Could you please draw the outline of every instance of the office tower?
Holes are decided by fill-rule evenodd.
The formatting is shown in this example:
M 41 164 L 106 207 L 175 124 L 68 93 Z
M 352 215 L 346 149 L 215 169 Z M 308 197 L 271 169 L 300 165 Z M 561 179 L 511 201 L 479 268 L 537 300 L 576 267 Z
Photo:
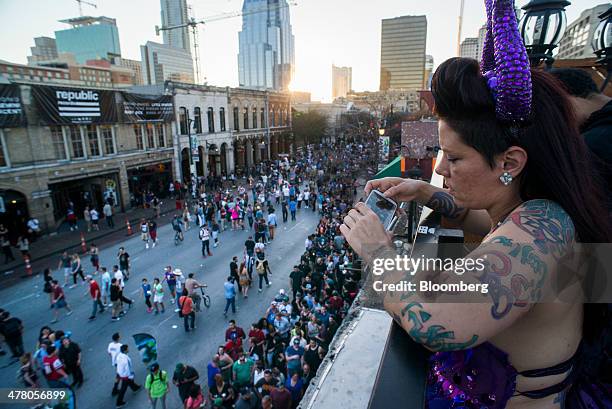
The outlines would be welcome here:
M 240 87 L 259 89 L 287 90 L 292 79 L 295 65 L 294 52 L 294 38 L 290 21 L 290 14 L 289 5 L 286 0 L 245 0 L 243 6 L 243 19 L 242 30 L 239 34 L 239 52 L 238 57 L 239 83 Z
M 478 54 L 479 56 L 478 49 L 478 38 L 474 37 L 467 37 L 461 42 L 460 49 L 460 57 L 470 58 L 479 60 Z
M 595 30 L 600 21 L 598 16 L 606 11 L 611 6 L 608 4 L 602 4 L 592 8 L 584 10 L 577 19 L 568 26 L 563 37 L 560 42 L 556 59 L 572 59 L 591 58 L 596 57 L 591 46 L 591 41 Z
M 30 48 L 32 55 L 27 57 L 28 63 L 30 65 L 35 65 L 37 62 L 53 60 L 58 58 L 58 54 L 56 41 L 54 38 L 46 37 L 34 37 L 35 46 Z
M 479 63 L 482 58 L 482 51 L 483 51 L 486 34 L 487 29 L 486 28 L 486 24 L 483 24 L 479 30 L 478 35 L 478 50 L 477 59 Z
M 427 26 L 426 16 L 404 16 L 400 17 L 382 20 L 381 51 L 380 90 L 415 89 L 421 89 L 424 83 L 425 57 Z
M 332 64 L 332 101 L 339 97 L 345 98 L 352 89 L 352 67 L 338 67 Z
M 189 83 L 194 83 L 194 75 L 193 64 L 191 55 L 187 50 L 149 41 L 141 47 L 142 72 L 143 82 L 145 85 L 154 84 L 162 84 L 166 80 Z
M 424 78 L 424 82 L 423 89 L 428 90 L 431 88 L 431 81 L 433 74 L 434 61 L 433 56 L 429 55 L 426 55 L 425 64 Z
M 161 21 L 163 27 L 167 27 L 179 25 L 187 23 L 189 20 L 187 5 L 185 0 L 161 0 Z M 184 27 L 163 31 L 163 43 L 166 45 L 183 49 L 190 53 L 191 53 L 191 46 L 188 27 Z
M 56 40 L 58 53 L 70 53 L 74 55 L 77 63 L 84 64 L 87 60 L 106 59 L 121 55 L 119 36 L 115 19 L 102 16 L 98 17 L 83 16 L 59 21 L 68 24 L 73 28 L 63 30 L 55 31 Z

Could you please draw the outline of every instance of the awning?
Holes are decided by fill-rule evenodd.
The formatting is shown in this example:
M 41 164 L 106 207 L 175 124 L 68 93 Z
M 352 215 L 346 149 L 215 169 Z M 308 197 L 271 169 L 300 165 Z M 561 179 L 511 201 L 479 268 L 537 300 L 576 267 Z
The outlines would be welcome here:
M 406 169 L 406 162 L 404 157 L 398 156 L 391 162 L 376 174 L 373 178 L 378 179 L 386 177 L 402 177 L 402 176 Z

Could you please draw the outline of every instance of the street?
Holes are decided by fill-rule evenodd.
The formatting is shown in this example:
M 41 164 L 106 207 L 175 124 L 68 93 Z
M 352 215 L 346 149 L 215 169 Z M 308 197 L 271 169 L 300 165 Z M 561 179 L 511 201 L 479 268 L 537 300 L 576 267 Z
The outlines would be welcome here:
M 149 333 L 158 340 L 158 362 L 171 378 L 176 363 L 181 362 L 194 366 L 200 374 L 200 385 L 206 386 L 206 366 L 219 345 L 223 343 L 228 320 L 233 318 L 247 331 L 251 324 L 261 317 L 280 288 L 288 289 L 288 277 L 293 265 L 299 261 L 306 235 L 313 232 L 320 216 L 309 209 L 301 209 L 298 213 L 296 222 L 279 223 L 275 240 L 266 247 L 266 256 L 270 263 L 272 285 L 258 294 L 256 281 L 247 299 L 237 296 L 237 312 L 223 317 L 224 299 L 223 284 L 229 273 L 229 266 L 232 256 L 242 257 L 245 241 L 249 235 L 248 231 L 226 231 L 220 234 L 220 246 L 212 249 L 213 257 L 202 258 L 197 226 L 185 232 L 185 240 L 176 247 L 173 241 L 174 234 L 169 223 L 158 228 L 158 246 L 147 250 L 137 233 L 127 240 L 100 249 L 100 265 L 112 270 L 119 246 L 124 246 L 131 257 L 132 272 L 124 290 L 125 296 L 135 299 L 134 305 L 119 322 L 111 322 L 109 309 L 88 322 L 92 304 L 87 285 L 80 284 L 74 289 L 65 288 L 66 298 L 74 313 L 68 318 L 61 309 L 59 322 L 51 325 L 52 315 L 47 294 L 42 292 L 43 284 L 42 275 L 21 281 L 11 287 L 0 290 L 0 306 L 22 320 L 25 328 L 24 341 L 26 351 L 34 352 L 39 329 L 45 325 L 72 332 L 71 339 L 80 345 L 83 352 L 82 367 L 86 381 L 77 392 L 77 408 L 114 408 L 115 400 L 110 393 L 113 385 L 114 371 L 106 350 L 114 332 L 120 332 L 122 342 L 128 344 L 136 375 L 135 381 L 143 385 L 146 371 L 132 338 L 135 333 Z M 193 271 L 196 279 L 208 285 L 207 292 L 211 298 L 212 306 L 196 316 L 196 331 L 184 333 L 182 321 L 174 311 L 175 306 L 169 303 L 170 295 L 164 282 L 166 313 L 158 315 L 148 314 L 140 290 L 141 279 L 145 277 L 152 283 L 154 277 L 163 278 L 163 268 L 167 265 L 182 269 L 184 276 Z M 8 366 L 10 359 L 8 355 L 0 358 L 0 388 L 17 386 L 15 374 L 19 367 L 17 363 Z M 144 389 L 135 393 L 128 391 L 126 395 L 127 407 L 144 408 L 148 403 Z M 167 401 L 169 408 L 182 408 L 176 387 L 172 386 Z M 63 283 L 63 273 L 56 270 L 58 259 L 53 259 L 49 266 L 53 268 L 53 277 Z M 81 256 L 86 275 L 92 271 L 88 256 Z

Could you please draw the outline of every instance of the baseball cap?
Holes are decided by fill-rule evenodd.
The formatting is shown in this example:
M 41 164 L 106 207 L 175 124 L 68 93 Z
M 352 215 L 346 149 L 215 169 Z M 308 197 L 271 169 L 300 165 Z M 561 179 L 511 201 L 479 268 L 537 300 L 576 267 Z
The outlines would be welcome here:
M 295 345 L 299 345 L 300 344 L 300 340 L 297 338 L 296 337 L 293 341 L 294 346 Z

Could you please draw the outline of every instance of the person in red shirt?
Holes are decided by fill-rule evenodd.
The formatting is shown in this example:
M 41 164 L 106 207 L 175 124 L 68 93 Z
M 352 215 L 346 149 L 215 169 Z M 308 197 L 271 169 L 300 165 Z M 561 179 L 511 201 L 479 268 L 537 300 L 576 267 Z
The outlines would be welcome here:
M 237 326 L 235 320 L 229 320 L 229 326 L 225 333 L 225 340 L 227 341 L 231 340 L 238 343 L 242 346 L 242 340 L 246 338 L 245 332 L 241 327 Z
M 47 355 L 43 359 L 43 368 L 45 377 L 50 388 L 70 388 L 68 375 L 65 371 L 63 363 L 58 356 L 58 352 L 54 345 L 49 345 L 47 348 Z
M 59 309 L 66 308 L 68 312 L 67 313 L 68 316 L 72 314 L 72 311 L 66 301 L 65 295 L 63 289 L 59 285 L 57 280 L 52 280 L 52 288 L 51 303 L 53 308 L 54 316 L 54 320 L 50 323 L 54 323 L 58 322 L 59 313 Z
M 253 323 L 249 331 L 248 335 L 251 345 L 250 351 L 256 350 L 258 356 L 263 356 L 263 351 L 265 340 L 265 335 L 260 326 L 259 323 Z
M 182 292 L 179 301 L 180 314 L 184 320 L 184 327 L 186 332 L 190 331 L 195 329 L 195 312 L 193 306 L 193 300 L 189 296 L 186 287 Z
M 93 307 L 91 317 L 90 315 L 89 320 L 95 320 L 98 307 L 100 307 L 100 313 L 104 312 L 104 306 L 101 301 L 101 293 L 99 285 L 96 281 L 91 275 L 87 275 L 86 280 L 89 284 L 89 293 L 93 301 Z

